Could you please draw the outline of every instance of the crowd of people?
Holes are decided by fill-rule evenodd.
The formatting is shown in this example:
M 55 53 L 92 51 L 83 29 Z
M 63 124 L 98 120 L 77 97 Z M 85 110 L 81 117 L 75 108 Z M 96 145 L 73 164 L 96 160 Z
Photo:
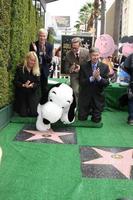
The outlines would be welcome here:
M 66 53 L 64 70 L 66 74 L 70 76 L 70 85 L 74 92 L 76 100 L 78 111 L 78 119 L 82 121 L 86 120 L 90 114 L 92 122 L 99 123 L 102 119 L 102 113 L 104 108 L 105 100 L 104 94 L 104 90 L 109 84 L 109 82 L 125 82 L 129 83 L 128 90 L 128 123 L 133 126 L 133 54 L 132 54 L 123 60 L 118 59 L 116 56 L 111 55 L 106 58 L 100 58 L 100 50 L 94 46 L 90 50 L 82 47 L 81 39 L 78 37 L 74 37 L 71 41 L 71 49 Z M 48 42 L 47 39 L 48 32 L 44 29 L 40 29 L 38 33 L 38 40 L 34 42 L 34 40 L 29 46 L 29 51 L 26 55 L 23 64 L 17 68 L 14 80 L 15 90 L 15 99 L 14 108 L 17 113 L 21 116 L 33 116 L 33 117 L 37 116 L 37 106 L 41 98 L 47 98 L 48 84 L 48 78 L 51 77 L 51 79 L 56 71 L 61 71 L 61 46 L 55 50 L 54 49 L 53 45 Z

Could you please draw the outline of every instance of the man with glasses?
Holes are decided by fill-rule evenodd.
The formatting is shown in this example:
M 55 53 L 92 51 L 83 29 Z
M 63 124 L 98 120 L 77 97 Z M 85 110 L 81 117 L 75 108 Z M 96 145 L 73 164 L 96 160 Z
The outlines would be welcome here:
M 64 70 L 65 68 L 65 73 L 70 75 L 70 84 L 73 89 L 76 99 L 76 103 L 78 104 L 79 87 L 79 75 L 80 65 L 82 64 L 89 59 L 89 50 L 85 48 L 81 47 L 81 39 L 78 37 L 74 37 L 71 41 L 71 49 L 66 55 L 65 61 L 65 65 Z

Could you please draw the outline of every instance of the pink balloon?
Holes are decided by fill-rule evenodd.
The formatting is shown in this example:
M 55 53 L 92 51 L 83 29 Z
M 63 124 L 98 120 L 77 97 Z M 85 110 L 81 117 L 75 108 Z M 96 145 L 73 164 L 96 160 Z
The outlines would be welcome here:
M 116 46 L 115 46 L 113 38 L 109 35 L 108 34 L 104 34 L 102 35 L 96 39 L 95 43 L 95 47 L 99 49 L 100 53 L 100 56 L 103 58 L 107 58 L 107 57 L 112 55 L 114 52 L 116 48 Z
M 129 56 L 127 55 L 131 55 L 129 54 L 133 53 L 133 43 L 124 43 L 122 47 L 122 54 L 127 57 Z

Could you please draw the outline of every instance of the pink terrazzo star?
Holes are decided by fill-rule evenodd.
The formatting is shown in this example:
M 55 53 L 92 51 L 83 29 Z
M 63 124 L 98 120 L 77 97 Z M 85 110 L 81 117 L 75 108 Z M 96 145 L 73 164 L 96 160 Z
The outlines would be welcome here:
M 45 138 L 50 140 L 55 141 L 59 143 L 64 143 L 59 136 L 62 136 L 74 134 L 71 132 L 55 132 L 51 129 L 50 129 L 46 131 L 40 131 L 28 130 L 24 130 L 25 132 L 33 134 L 35 136 L 32 136 L 24 141 L 29 141 L 43 139 Z
M 118 170 L 125 176 L 129 179 L 130 179 L 131 166 L 133 165 L 133 157 L 132 159 L 133 153 L 133 149 L 126 150 L 121 152 L 115 153 L 109 152 L 96 148 L 91 148 L 94 150 L 102 156 L 101 158 L 93 159 L 95 160 L 87 161 L 83 162 L 83 164 L 95 164 L 99 165 L 97 164 L 103 165 L 101 164 L 106 165 L 112 165 Z

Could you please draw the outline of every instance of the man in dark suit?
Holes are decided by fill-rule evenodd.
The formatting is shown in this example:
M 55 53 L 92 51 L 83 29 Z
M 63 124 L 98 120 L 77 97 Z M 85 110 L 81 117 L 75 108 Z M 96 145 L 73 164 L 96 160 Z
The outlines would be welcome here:
M 64 70 L 65 68 L 65 73 L 70 75 L 70 84 L 74 91 L 74 92 L 76 99 L 76 103 L 78 103 L 79 89 L 79 73 L 80 65 L 82 64 L 89 59 L 89 50 L 81 47 L 81 39 L 78 37 L 74 37 L 71 42 L 71 49 L 66 55 L 65 61 L 65 65 Z
M 35 51 L 38 57 L 39 61 L 40 70 L 41 74 L 40 78 L 41 86 L 41 96 L 45 96 L 47 92 L 48 79 L 49 73 L 50 64 L 52 59 L 53 51 L 53 45 L 52 45 L 46 41 L 47 39 L 47 34 L 48 34 L 46 30 L 44 29 L 40 29 L 38 33 L 38 41 L 34 42 L 33 41 L 30 45 L 30 51 Z
M 92 116 L 91 119 L 92 121 L 97 123 L 101 121 L 101 114 L 103 110 L 104 106 L 105 99 L 104 94 L 104 89 L 109 83 L 108 75 L 109 73 L 109 67 L 105 64 L 99 61 L 100 54 L 98 49 L 94 47 L 90 49 L 90 61 L 86 62 L 85 64 L 81 65 L 79 77 L 80 90 L 79 95 L 79 109 L 78 116 L 79 120 L 87 120 L 87 118 L 89 114 Z

